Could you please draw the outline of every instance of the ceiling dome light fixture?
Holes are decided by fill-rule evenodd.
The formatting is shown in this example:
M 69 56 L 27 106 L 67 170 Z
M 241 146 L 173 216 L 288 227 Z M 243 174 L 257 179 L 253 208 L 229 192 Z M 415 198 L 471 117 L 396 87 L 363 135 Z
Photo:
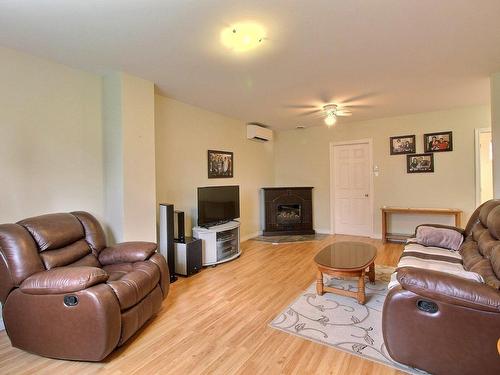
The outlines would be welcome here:
M 336 123 L 337 117 L 337 105 L 333 104 L 328 104 L 323 107 L 323 109 L 325 113 L 325 117 L 324 121 L 327 126 L 332 126 Z
M 262 43 L 266 37 L 266 30 L 260 25 L 253 22 L 244 22 L 240 23 L 236 23 L 222 30 L 220 36 L 221 43 L 227 48 L 232 50 L 235 52 L 244 52 L 253 49 L 262 44 Z

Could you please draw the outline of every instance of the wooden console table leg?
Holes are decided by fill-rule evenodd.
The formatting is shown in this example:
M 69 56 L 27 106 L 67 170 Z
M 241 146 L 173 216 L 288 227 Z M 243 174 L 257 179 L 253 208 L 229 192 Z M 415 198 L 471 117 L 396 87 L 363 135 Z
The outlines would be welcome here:
M 375 283 L 375 263 L 372 263 L 369 267 L 369 274 L 368 272 L 369 279 L 371 283 Z
M 382 211 L 382 242 L 385 243 L 387 242 L 387 213 L 384 211 Z
M 318 295 L 322 295 L 324 294 L 323 283 L 323 274 L 322 272 L 318 270 L 317 274 L 316 287 L 317 293 Z
M 362 270 L 358 282 L 358 284 L 357 299 L 359 303 L 364 305 L 365 303 L 366 298 L 365 293 L 365 270 Z

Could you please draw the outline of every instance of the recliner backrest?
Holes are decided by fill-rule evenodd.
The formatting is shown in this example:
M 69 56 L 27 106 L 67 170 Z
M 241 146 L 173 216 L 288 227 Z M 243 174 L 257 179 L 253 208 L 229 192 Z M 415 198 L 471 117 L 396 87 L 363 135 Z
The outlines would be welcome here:
M 483 278 L 487 284 L 497 289 L 500 289 L 500 200 L 493 199 L 486 202 L 477 209 L 471 218 L 467 226 L 470 227 L 468 239 L 461 248 L 461 252 L 465 269 L 471 271 L 479 273 Z
M 10 290 L 18 286 L 28 277 L 35 273 L 61 266 L 86 266 L 101 267 L 97 258 L 100 251 L 106 247 L 105 237 L 102 228 L 96 219 L 90 214 L 86 212 L 75 212 L 71 213 L 59 213 L 43 215 L 19 221 L 17 224 L 6 224 L 0 225 L 0 301 L 4 302 Z

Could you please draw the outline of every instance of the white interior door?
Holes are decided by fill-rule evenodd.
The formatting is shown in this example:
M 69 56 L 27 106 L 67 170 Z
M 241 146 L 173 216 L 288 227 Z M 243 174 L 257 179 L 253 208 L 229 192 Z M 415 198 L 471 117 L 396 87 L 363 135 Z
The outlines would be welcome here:
M 493 198 L 493 174 L 492 153 L 491 128 L 483 128 L 481 129 L 476 129 L 476 186 L 476 207 L 488 200 Z
M 333 208 L 334 212 L 335 233 L 342 234 L 368 236 L 372 236 L 372 205 L 371 188 L 372 184 L 371 163 L 371 145 L 368 143 L 337 145 L 333 145 L 333 162 L 331 166 L 334 186 Z

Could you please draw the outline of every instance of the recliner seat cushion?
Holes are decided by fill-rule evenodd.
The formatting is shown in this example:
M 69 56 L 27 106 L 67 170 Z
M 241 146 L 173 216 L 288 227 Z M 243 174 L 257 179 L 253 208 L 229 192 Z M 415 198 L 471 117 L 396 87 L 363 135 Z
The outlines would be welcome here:
M 109 277 L 107 283 L 113 290 L 118 299 L 122 311 L 126 310 L 140 302 L 144 297 L 156 287 L 160 279 L 160 272 L 158 267 L 151 262 L 147 262 L 126 263 L 104 266 L 103 269 L 108 273 Z

